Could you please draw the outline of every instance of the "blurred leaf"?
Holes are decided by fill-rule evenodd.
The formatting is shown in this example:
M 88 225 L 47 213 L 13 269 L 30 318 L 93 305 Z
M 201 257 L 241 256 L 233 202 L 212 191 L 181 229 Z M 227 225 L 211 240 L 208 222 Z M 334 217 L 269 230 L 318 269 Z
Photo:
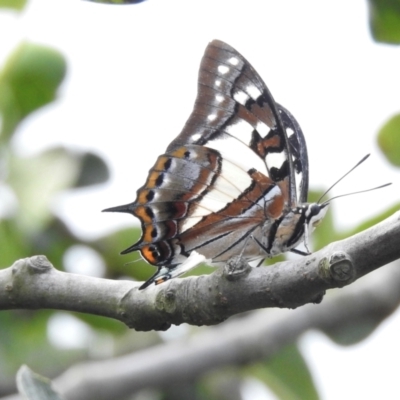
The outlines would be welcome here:
M 272 357 L 266 363 L 257 363 L 245 368 L 244 372 L 260 380 L 267 386 L 282 400 L 318 400 L 319 396 L 316 389 L 309 369 L 302 355 L 298 349 L 296 344 L 291 344 L 282 349 L 279 353 Z
M 64 57 L 57 51 L 51 48 L 30 43 L 24 42 L 17 48 L 9 58 L 0 74 L 0 113 L 2 117 L 2 133 L 0 140 L 6 141 L 12 134 L 19 123 L 30 113 L 54 100 L 56 96 L 56 92 L 66 73 L 66 63 Z
M 215 400 L 242 400 L 243 398 L 241 390 L 243 381 L 239 368 L 232 366 L 230 367 L 226 367 L 211 371 L 203 375 L 197 383 L 198 393 L 198 399 Z
M 33 250 L 31 255 L 40 254 L 45 254 L 55 267 L 61 271 L 63 268 L 63 259 L 65 251 L 72 246 L 82 242 L 69 230 L 69 229 L 65 222 L 56 217 L 45 226 L 43 230 L 35 230 L 29 237 Z
M 340 324 L 340 326 L 330 326 L 330 329 L 323 330 L 326 335 L 334 342 L 342 346 L 350 346 L 358 343 L 370 336 L 380 324 L 388 315 L 382 315 L 382 314 L 374 316 L 372 311 L 371 315 L 358 317 Z
M 29 157 L 19 158 L 15 156 L 10 158 L 9 175 L 8 182 L 13 189 L 19 201 L 18 219 L 22 229 L 26 232 L 33 232 L 40 229 L 52 219 L 51 204 L 55 195 L 60 191 L 71 187 L 78 175 L 80 164 L 79 156 L 60 147 L 48 150 L 35 156 Z
M 25 257 L 30 253 L 31 245 L 27 239 L 25 233 L 19 229 L 15 220 L 16 219 L 0 219 L 0 269 L 5 268 L 10 266 L 17 260 L 21 258 Z
M 24 399 L 31 400 L 61 400 L 61 397 L 52 389 L 52 385 L 50 380 L 38 374 L 33 372 L 30 368 L 25 365 L 22 365 L 17 374 L 17 386 L 20 394 L 22 394 Z
M 380 130 L 378 134 L 378 144 L 381 150 L 385 155 L 388 160 L 395 166 L 400 166 L 400 114 L 397 114 L 388 121 L 385 124 Z
M 75 187 L 84 187 L 105 182 L 109 179 L 109 170 L 104 160 L 100 157 L 92 153 L 87 153 L 83 155 L 81 162 L 81 167 L 79 175 L 76 182 Z
M 400 203 L 397 203 L 385 211 L 368 220 L 367 220 L 359 225 L 354 229 L 349 232 L 345 233 L 344 232 L 341 236 L 342 238 L 347 237 L 349 237 L 355 234 L 363 231 L 375 225 L 384 220 L 392 215 L 396 212 L 400 210 Z
M 27 0 L 0 0 L 0 8 L 10 8 L 15 10 L 20 11 L 25 7 Z
M 400 44 L 400 4 L 399 0 L 369 0 L 369 19 L 372 35 L 376 41 L 391 44 Z

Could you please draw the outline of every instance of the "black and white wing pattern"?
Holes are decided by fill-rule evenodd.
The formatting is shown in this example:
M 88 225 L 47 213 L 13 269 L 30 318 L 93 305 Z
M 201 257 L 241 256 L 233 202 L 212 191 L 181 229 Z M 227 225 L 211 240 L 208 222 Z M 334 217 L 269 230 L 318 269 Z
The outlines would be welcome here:
M 131 213 L 141 220 L 142 235 L 139 241 L 121 253 L 123 254 L 138 250 L 146 261 L 158 267 L 157 273 L 140 288 L 146 287 L 153 282 L 159 283 L 185 272 L 202 262 L 216 265 L 225 263 L 234 256 L 241 254 L 244 259 L 250 262 L 264 259 L 294 248 L 302 239 L 307 225 L 311 220 L 320 219 L 320 210 L 312 209 L 306 204 L 308 188 L 308 161 L 305 140 L 299 125 L 290 112 L 275 102 L 270 92 L 258 74 L 242 55 L 225 43 L 215 40 L 207 46 L 201 62 L 198 80 L 198 92 L 193 111 L 179 136 L 172 141 L 163 155 L 159 156 L 145 183 L 137 192 L 137 198 L 133 203 L 104 210 Z

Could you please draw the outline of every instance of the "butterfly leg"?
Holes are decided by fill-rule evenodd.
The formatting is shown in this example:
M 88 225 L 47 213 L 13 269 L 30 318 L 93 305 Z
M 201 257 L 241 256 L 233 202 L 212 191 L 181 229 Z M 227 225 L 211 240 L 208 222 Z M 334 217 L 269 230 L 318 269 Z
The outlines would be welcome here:
M 290 252 L 300 255 L 305 256 L 307 256 L 311 254 L 310 252 L 306 252 L 296 249 L 291 249 Z
M 251 236 L 248 236 L 245 241 L 241 252 L 239 255 L 231 257 L 227 262 L 224 267 L 224 272 L 228 280 L 237 280 L 247 275 L 251 271 L 251 267 L 247 260 L 243 258 L 243 254 L 246 247 L 248 241 Z

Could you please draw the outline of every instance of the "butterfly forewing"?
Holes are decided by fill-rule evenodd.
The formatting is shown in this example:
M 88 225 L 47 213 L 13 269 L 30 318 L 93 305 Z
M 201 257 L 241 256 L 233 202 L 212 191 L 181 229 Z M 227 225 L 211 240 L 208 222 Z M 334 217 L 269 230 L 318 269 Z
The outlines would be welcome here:
M 198 81 L 198 92 L 193 111 L 179 136 L 172 142 L 150 171 L 145 185 L 138 190 L 136 202 L 107 210 L 131 213 L 140 219 L 142 227 L 142 239 L 122 253 L 138 250 L 148 262 L 159 267 L 159 272 L 144 287 L 156 279 L 164 280 L 180 274 L 202 260 L 207 260 L 211 263 L 227 262 L 230 257 L 242 253 L 247 260 L 266 258 L 265 248 L 260 247 L 259 243 L 267 245 L 274 227 L 285 211 L 297 206 L 299 202 L 306 201 L 308 185 L 308 163 L 304 137 L 296 121 L 288 111 L 276 103 L 260 77 L 248 62 L 235 50 L 227 44 L 215 40 L 209 44 L 201 62 Z M 258 237 L 259 241 L 249 240 L 250 235 Z

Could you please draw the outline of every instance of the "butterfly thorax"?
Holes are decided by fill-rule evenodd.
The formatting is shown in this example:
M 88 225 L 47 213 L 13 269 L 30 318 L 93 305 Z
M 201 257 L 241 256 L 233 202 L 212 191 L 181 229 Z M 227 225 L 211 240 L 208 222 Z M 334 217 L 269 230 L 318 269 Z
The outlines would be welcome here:
M 290 210 L 283 215 L 280 219 L 275 221 L 274 226 L 268 229 L 268 245 L 266 249 L 269 256 L 274 256 L 293 249 L 303 241 L 307 247 L 308 236 L 323 219 L 327 210 L 327 204 L 310 203 L 306 203 Z

